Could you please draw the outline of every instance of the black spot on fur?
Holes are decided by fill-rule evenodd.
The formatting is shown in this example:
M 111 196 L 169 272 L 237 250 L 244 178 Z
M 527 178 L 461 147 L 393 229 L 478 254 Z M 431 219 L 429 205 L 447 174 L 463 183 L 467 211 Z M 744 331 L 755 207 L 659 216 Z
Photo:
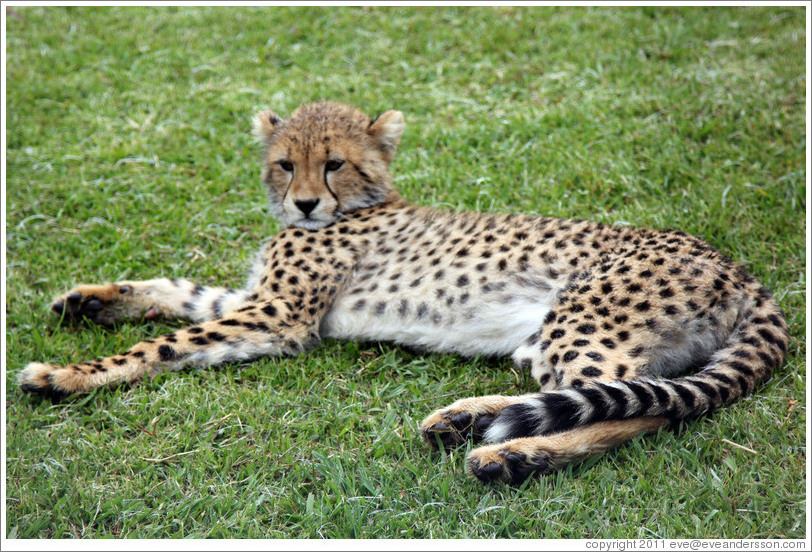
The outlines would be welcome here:
M 578 357 L 579 353 L 577 351 L 571 350 L 565 353 L 562 358 L 564 362 L 569 362 L 573 360 Z
M 592 324 L 584 324 L 577 327 L 576 331 L 582 334 L 593 334 L 596 330 L 595 326 Z
M 176 350 L 172 347 L 168 345 L 161 345 L 158 350 L 159 355 L 162 361 L 169 361 L 176 360 L 179 356 Z
M 636 358 L 643 354 L 646 350 L 644 346 L 638 346 L 634 348 L 629 352 L 629 356 Z
M 602 371 L 596 367 L 592 366 L 588 366 L 580 370 L 582 374 L 587 377 L 599 377 L 603 375 Z

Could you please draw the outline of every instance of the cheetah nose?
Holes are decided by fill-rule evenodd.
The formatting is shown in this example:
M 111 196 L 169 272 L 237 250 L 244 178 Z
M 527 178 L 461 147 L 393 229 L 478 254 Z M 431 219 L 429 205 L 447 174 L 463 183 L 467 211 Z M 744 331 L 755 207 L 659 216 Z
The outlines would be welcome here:
M 305 216 L 307 216 L 315 209 L 318 204 L 320 200 L 318 199 L 300 200 L 295 200 L 294 203 Z

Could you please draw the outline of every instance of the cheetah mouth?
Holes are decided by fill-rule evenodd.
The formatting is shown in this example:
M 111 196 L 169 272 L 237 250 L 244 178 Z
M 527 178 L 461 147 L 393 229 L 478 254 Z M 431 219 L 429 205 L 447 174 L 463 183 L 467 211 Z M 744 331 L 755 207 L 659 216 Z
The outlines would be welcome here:
M 288 217 L 288 225 L 310 230 L 317 230 L 330 225 L 336 221 L 339 217 L 339 213 L 334 213 L 332 216 L 326 217 L 322 215 L 316 218 L 309 216 L 304 216 Z

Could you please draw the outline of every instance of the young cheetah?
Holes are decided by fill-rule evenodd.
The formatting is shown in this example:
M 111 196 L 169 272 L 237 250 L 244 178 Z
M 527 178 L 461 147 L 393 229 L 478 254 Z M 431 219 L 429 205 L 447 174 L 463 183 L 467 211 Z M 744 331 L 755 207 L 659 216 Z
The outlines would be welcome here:
M 60 396 L 119 382 L 132 383 L 160 371 L 244 361 L 267 355 L 297 355 L 312 348 L 324 337 L 357 340 L 386 340 L 430 350 L 473 355 L 511 355 L 517 366 L 529 369 L 542 391 L 525 395 L 464 398 L 429 415 L 419 429 L 428 444 L 451 446 L 470 440 L 489 443 L 470 452 L 467 469 L 480 480 L 516 483 L 679 420 L 701 415 L 748 393 L 782 362 L 789 338 L 782 313 L 770 293 L 741 268 L 702 241 L 685 233 L 620 227 L 579 220 L 440 211 L 409 205 L 392 189 L 389 168 L 405 126 L 400 112 L 389 110 L 373 121 L 356 109 L 326 101 L 300 107 L 287 121 L 268 110 L 255 117 L 255 132 L 265 146 L 264 180 L 273 214 L 287 227 L 260 249 L 244 290 L 204 287 L 181 278 L 80 286 L 55 300 L 51 309 L 71 319 L 110 325 L 124 319 L 185 318 L 195 325 L 137 345 L 113 357 L 65 366 L 31 362 L 18 377 L 23 390 Z

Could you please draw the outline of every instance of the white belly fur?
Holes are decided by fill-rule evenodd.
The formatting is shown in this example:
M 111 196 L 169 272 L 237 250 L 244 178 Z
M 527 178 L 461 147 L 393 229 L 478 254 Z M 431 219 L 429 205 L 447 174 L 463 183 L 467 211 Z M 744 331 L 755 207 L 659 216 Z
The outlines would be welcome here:
M 418 319 L 413 308 L 407 316 L 400 316 L 395 306 L 401 297 L 394 297 L 384 314 L 376 315 L 368 308 L 356 311 L 351 308 L 354 302 L 340 296 L 321 323 L 321 336 L 347 340 L 390 341 L 437 352 L 454 352 L 469 356 L 480 354 L 491 355 L 506 355 L 511 353 L 529 336 L 540 329 L 544 318 L 551 309 L 555 299 L 555 292 L 540 293 L 536 290 L 526 289 L 513 289 L 509 295 L 502 295 L 495 300 L 457 307 L 452 309 L 441 303 L 429 301 L 429 314 Z M 414 298 L 407 298 L 413 306 L 418 301 Z

